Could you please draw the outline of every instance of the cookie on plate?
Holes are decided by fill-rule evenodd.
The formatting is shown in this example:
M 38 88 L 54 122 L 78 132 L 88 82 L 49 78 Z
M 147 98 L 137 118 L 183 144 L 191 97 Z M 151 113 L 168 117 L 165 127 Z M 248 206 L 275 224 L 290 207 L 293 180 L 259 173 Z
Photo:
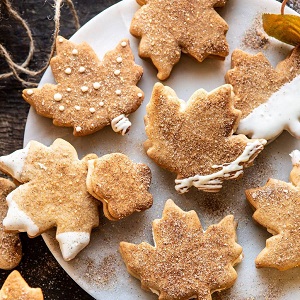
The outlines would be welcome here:
M 241 133 L 253 138 L 263 138 L 267 140 L 272 140 L 278 136 L 284 130 L 288 131 L 297 138 L 300 138 L 300 125 L 299 121 L 300 115 L 300 103 L 298 98 L 300 82 L 300 45 L 292 50 L 289 56 L 278 64 L 274 69 L 262 52 L 255 55 L 249 54 L 240 50 L 235 50 L 232 55 L 232 69 L 227 72 L 226 77 L 226 81 L 233 86 L 235 96 L 235 107 L 242 111 L 242 117 L 236 133 Z
M 227 216 L 218 224 L 209 226 L 205 232 L 195 211 L 184 212 L 169 199 L 165 205 L 162 218 L 153 222 L 153 229 L 154 247 L 145 242 L 138 245 L 125 242 L 120 242 L 120 251 L 129 273 L 140 280 L 142 288 L 157 294 L 161 300 L 207 299 L 211 299 L 211 294 L 217 291 L 223 290 L 232 286 L 237 278 L 237 274 L 233 266 L 240 262 L 242 258 L 242 247 L 236 243 L 236 223 L 231 215 Z
M 146 132 L 148 139 L 145 143 L 145 148 L 149 157 L 162 167 L 177 174 L 176 185 L 176 190 L 181 193 L 187 192 L 190 187 L 194 186 L 203 191 L 216 192 L 222 188 L 223 181 L 240 177 L 243 173 L 244 168 L 250 166 L 257 155 L 261 152 L 266 141 L 262 139 L 249 139 L 243 135 L 232 135 L 239 123 L 241 112 L 233 107 L 233 94 L 231 85 L 224 85 L 208 93 L 202 89 L 195 92 L 187 102 L 180 100 L 172 89 L 158 82 L 154 87 L 151 99 L 147 107 L 147 114 L 145 118 Z
M 141 104 L 144 98 L 144 93 L 136 85 L 143 73 L 142 67 L 134 64 L 134 57 L 127 39 L 120 41 L 116 48 L 106 53 L 101 62 L 92 48 L 86 43 L 76 44 L 59 36 L 56 43 L 57 55 L 51 59 L 50 65 L 57 84 L 52 84 L 48 83 L 40 88 L 32 89 L 25 89 L 23 92 L 23 98 L 36 109 L 37 113 L 43 116 L 53 119 L 54 125 L 68 127 L 73 127 L 73 135 L 78 136 L 87 135 L 97 131 L 110 124 L 113 130 L 123 135 L 129 130 L 131 123 L 127 117 L 131 113 L 137 110 Z
M 300 235 L 299 231 L 300 223 L 300 151 L 296 150 L 291 153 L 293 166 L 290 176 L 291 183 L 288 183 L 274 179 L 269 179 L 265 186 L 252 189 L 246 190 L 246 195 L 248 200 L 256 211 L 253 215 L 253 218 L 267 229 L 274 236 L 266 240 L 266 247 L 260 252 L 255 261 L 257 268 L 268 267 L 276 268 L 280 270 L 286 270 L 291 268 L 300 266 Z
M 96 158 L 96 155 L 89 155 L 79 161 L 76 151 L 71 144 L 61 139 L 56 139 L 49 148 L 40 143 L 32 140 L 24 149 L 18 150 L 9 155 L 0 157 L 0 170 L 8 174 L 18 181 L 24 183 L 8 194 L 7 199 L 9 208 L 6 216 L 3 221 L 4 229 L 9 230 L 26 231 L 30 237 L 35 237 L 53 227 L 57 227 L 56 238 L 59 242 L 64 260 L 69 260 L 75 257 L 82 249 L 88 245 L 92 228 L 98 226 L 99 222 L 98 206 L 99 202 L 88 193 L 86 186 L 86 178 L 88 169 L 87 162 L 89 158 Z
M 14 270 L 14 271 L 10 273 L 3 285 L 0 291 L 0 299 L 11 300 L 42 300 L 44 299 L 42 291 L 40 288 L 32 288 L 28 286 L 28 285 L 21 275 L 18 271 Z
M 135 14 L 131 22 L 130 31 L 132 35 L 141 39 L 139 47 L 139 55 L 143 58 L 150 58 L 158 71 L 157 77 L 162 81 L 168 78 L 174 65 L 180 60 L 181 52 L 187 53 L 201 63 L 207 57 L 214 57 L 224 59 L 229 53 L 228 44 L 226 40 L 226 35 L 228 28 L 227 24 L 215 10 L 216 7 L 224 7 L 228 0 L 177 0 L 173 1 L 149 0 L 136 0 L 142 6 Z
M 89 192 L 96 198 L 102 201 L 104 213 L 107 218 L 111 220 L 119 220 L 130 215 L 136 211 L 142 211 L 151 207 L 153 202 L 153 197 L 148 191 L 151 180 L 151 172 L 148 166 L 144 164 L 138 164 L 131 161 L 126 155 L 119 153 L 106 154 L 100 158 L 93 160 L 89 160 L 88 165 L 87 187 Z
M 8 207 L 6 201 L 6 196 L 16 188 L 15 184 L 11 181 L 4 178 L 0 178 L 0 269 L 8 270 L 12 269 L 18 265 L 22 257 L 22 248 L 20 239 L 18 233 L 10 232 L 6 232 L 3 227 L 2 222 L 7 213 Z

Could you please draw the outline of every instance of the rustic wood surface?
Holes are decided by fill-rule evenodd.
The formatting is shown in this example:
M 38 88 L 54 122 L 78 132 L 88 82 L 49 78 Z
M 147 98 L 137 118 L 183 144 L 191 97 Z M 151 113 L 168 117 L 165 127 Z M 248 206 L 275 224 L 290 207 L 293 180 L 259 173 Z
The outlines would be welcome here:
M 41 237 L 30 239 L 25 234 L 21 234 L 24 255 L 21 263 L 17 268 L 32 287 L 40 286 L 43 290 L 45 299 L 70 299 L 77 300 L 94 299 L 83 291 L 64 271 L 55 260 L 43 241 Z M 18 81 L 11 77 L 11 78 L 0 81 L 0 156 L 8 154 L 23 147 L 23 136 L 29 105 L 21 98 L 21 92 L 23 88 Z M 53 13 L 52 1 L 38 0 L 14 0 L 12 5 L 28 23 L 32 30 L 35 41 L 36 51 L 33 59 L 30 65 L 31 69 L 36 70 L 45 64 L 45 60 L 49 51 L 54 24 L 52 19 Z M 28 39 L 24 30 L 7 12 L 4 8 L 2 1 L 0 0 L 0 43 L 4 45 L 11 53 L 17 62 L 21 62 L 26 58 L 28 50 Z M 75 7 L 78 13 L 81 25 L 85 23 L 98 13 L 120 0 L 80 0 L 74 1 Z M 62 8 L 62 18 L 60 34 L 68 38 L 76 31 L 68 8 L 65 4 Z M 6 62 L 0 56 L 0 74 L 9 71 Z M 288 1 L 291 7 L 300 12 L 300 0 Z M 3 283 L 10 271 L 0 271 L 0 287 Z M 41 76 L 33 78 L 25 78 L 35 82 L 39 82 Z
M 29 239 L 26 234 L 21 234 L 24 255 L 20 265 L 15 269 L 19 270 L 28 283 L 33 287 L 41 287 L 46 300 L 64 299 L 81 300 L 94 299 L 81 289 L 66 273 L 60 266 L 50 252 L 41 237 Z M 0 156 L 8 154 L 23 147 L 23 137 L 27 115 L 29 110 L 29 105 L 21 98 L 22 85 L 12 77 L 11 78 L 0 81 Z M 37 0 L 11 0 L 13 8 L 17 10 L 26 21 L 32 30 L 35 42 L 36 51 L 29 69 L 36 70 L 43 66 L 50 50 L 50 48 L 54 26 L 52 18 L 54 14 L 53 7 L 53 1 Z M 23 28 L 7 13 L 1 0 L 0 1 L 0 43 L 4 45 L 10 52 L 18 63 L 22 62 L 26 59 L 29 41 Z M 84 0 L 79 1 L 73 1 L 80 20 L 80 24 L 83 25 L 93 17 L 108 7 L 120 1 L 120 0 Z M 62 7 L 61 26 L 60 34 L 68 38 L 76 31 L 71 14 L 66 4 Z M 4 59 L 0 57 L 0 74 L 10 71 Z M 10 271 L 6 271 L 0 270 L 0 288 Z M 41 76 L 33 78 L 27 78 L 23 76 L 22 77 L 38 83 Z

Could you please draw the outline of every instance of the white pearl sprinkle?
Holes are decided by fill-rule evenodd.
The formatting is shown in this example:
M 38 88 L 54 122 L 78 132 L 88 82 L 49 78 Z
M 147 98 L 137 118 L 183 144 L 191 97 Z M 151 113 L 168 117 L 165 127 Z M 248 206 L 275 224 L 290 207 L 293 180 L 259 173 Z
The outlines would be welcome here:
M 100 87 L 100 83 L 98 82 L 94 82 L 93 85 L 94 89 L 99 89 Z
M 75 108 L 78 112 L 81 108 L 79 107 L 81 106 L 76 105 Z
M 138 93 L 137 96 L 140 98 L 142 98 L 143 94 L 142 93 Z
M 104 102 L 100 101 L 102 102 L 99 102 L 99 104 L 101 107 L 104 106 Z
M 82 86 L 81 89 L 82 92 L 87 92 L 88 91 L 88 87 L 86 86 Z
M 69 92 L 71 92 L 72 89 L 70 88 L 65 89 Z
M 59 41 L 61 44 L 64 40 L 61 36 L 58 41 Z
M 121 44 L 122 47 L 126 47 L 127 45 L 127 44 L 124 40 Z
M 61 101 L 62 99 L 62 95 L 60 93 L 56 93 L 55 95 L 54 93 L 54 100 L 57 101 Z
M 72 70 L 71 72 L 71 68 L 66 68 L 65 71 L 66 74 L 71 74 Z
M 91 107 L 93 108 L 89 108 L 89 110 L 92 114 L 93 113 L 95 112 L 95 108 Z
M 122 61 L 122 57 L 117 57 L 116 61 L 119 63 L 123 62 Z
M 62 111 L 64 111 L 65 108 L 62 104 L 60 107 L 59 105 L 59 110 Z
M 118 95 L 121 95 L 121 90 L 117 90 L 114 92 Z
M 33 94 L 33 90 L 31 89 L 29 89 L 26 91 L 27 95 L 32 95 Z
M 79 126 L 78 126 L 75 128 L 76 132 L 79 132 L 83 129 Z
M 81 73 L 85 72 L 86 68 L 85 70 L 85 67 L 81 66 L 79 69 L 80 74 Z
M 120 70 L 115 70 L 114 73 L 117 77 L 120 73 Z
M 78 50 L 77 49 L 73 49 L 72 52 L 73 55 L 77 55 L 78 54 Z

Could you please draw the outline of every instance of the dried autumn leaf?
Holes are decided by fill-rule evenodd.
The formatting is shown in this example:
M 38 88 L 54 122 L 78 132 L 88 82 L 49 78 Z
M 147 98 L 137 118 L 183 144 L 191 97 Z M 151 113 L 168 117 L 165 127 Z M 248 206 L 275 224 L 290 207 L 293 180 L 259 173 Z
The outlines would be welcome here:
M 228 25 L 215 10 L 216 7 L 222 7 L 226 5 L 227 0 L 198 0 L 194 1 L 188 0 L 165 1 L 157 0 L 136 0 L 142 6 L 135 14 L 130 27 L 130 33 L 141 39 L 139 47 L 139 55 L 144 58 L 150 58 L 158 70 L 157 76 L 160 80 L 164 80 L 168 78 L 174 65 L 179 61 L 182 52 L 190 55 L 200 62 L 209 56 L 216 57 L 223 59 L 229 54 L 228 45 L 225 35 L 228 29 Z
M 43 116 L 53 119 L 54 125 L 74 128 L 73 134 L 76 136 L 81 136 L 89 134 L 99 130 L 106 126 L 111 124 L 114 131 L 124 134 L 127 132 L 131 124 L 127 118 L 129 114 L 137 110 L 141 104 L 144 98 L 144 94 L 136 85 L 143 73 L 142 67 L 134 64 L 134 57 L 127 39 L 122 40 L 115 49 L 106 53 L 101 62 L 93 50 L 87 43 L 75 44 L 59 36 L 56 45 L 57 55 L 51 59 L 50 65 L 57 84 L 45 84 L 42 88 L 32 89 L 25 89 L 23 92 L 23 98 L 36 109 L 37 113 Z
M 159 165 L 172 172 L 177 173 L 176 186 L 177 191 L 184 193 L 193 185 L 201 190 L 215 192 L 221 189 L 223 181 L 241 176 L 244 168 L 250 166 L 267 141 L 263 140 L 251 140 L 242 135 L 232 135 L 238 124 L 241 112 L 233 108 L 233 95 L 231 85 L 224 85 L 208 93 L 202 89 L 195 92 L 187 103 L 179 99 L 172 89 L 157 83 L 154 87 L 151 100 L 147 106 L 147 113 L 145 120 L 148 139 L 145 143 L 147 155 Z
M 269 179 L 266 185 L 262 187 L 246 190 L 246 195 L 248 200 L 256 210 L 252 217 L 274 235 L 266 241 L 266 247 L 260 252 L 255 261 L 258 268 L 263 267 L 272 267 L 281 270 L 286 270 L 291 268 L 300 266 L 300 241 L 299 237 L 300 217 L 300 151 L 296 150 L 291 153 L 294 166 L 290 178 L 292 183 L 287 183 L 279 180 Z
M 205 233 L 195 211 L 184 212 L 169 199 L 164 208 L 162 219 L 153 221 L 153 229 L 154 247 L 145 242 L 138 245 L 132 244 L 125 242 L 120 242 L 120 251 L 129 273 L 140 280 L 142 288 L 148 291 L 151 291 L 159 295 L 159 300 L 180 300 L 196 298 L 210 300 L 213 292 L 222 290 L 231 287 L 237 278 L 236 270 L 232 267 L 241 261 L 242 253 L 242 248 L 236 242 L 236 223 L 233 216 L 227 216 L 218 224 L 209 226 Z
M 300 16 L 281 14 L 263 14 L 262 17 L 263 23 L 263 27 L 267 34 L 285 43 L 290 44 L 296 46 L 300 44 Z

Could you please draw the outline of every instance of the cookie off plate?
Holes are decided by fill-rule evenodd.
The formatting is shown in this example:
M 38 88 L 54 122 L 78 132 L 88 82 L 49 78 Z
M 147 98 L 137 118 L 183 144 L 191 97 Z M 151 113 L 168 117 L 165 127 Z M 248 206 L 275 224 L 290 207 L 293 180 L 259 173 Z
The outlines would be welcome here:
M 142 143 L 147 139 L 144 127 L 145 108 L 150 99 L 153 86 L 158 80 L 156 76 L 157 71 L 151 63 L 138 57 L 138 40 L 129 34 L 129 28 L 132 17 L 139 7 L 135 0 L 123 0 L 95 17 L 78 31 L 70 40 L 78 43 L 85 41 L 91 45 L 101 59 L 106 52 L 115 47 L 122 38 L 129 38 L 137 64 L 144 67 L 144 75 L 138 86 L 145 92 L 145 99 L 141 107 L 129 117 L 133 127 L 126 136 L 117 135 L 108 127 L 87 137 L 73 137 L 71 128 L 62 128 L 54 126 L 51 120 L 37 115 L 34 109 L 30 109 L 24 137 L 24 145 L 33 139 L 49 145 L 58 137 L 66 139 L 77 149 L 80 157 L 92 152 L 100 156 L 108 153 L 119 152 L 126 154 L 135 162 L 142 162 L 150 166 L 153 178 L 150 190 L 154 197 L 154 203 L 151 209 L 117 222 L 109 221 L 101 214 L 99 227 L 93 231 L 90 244 L 74 259 L 68 262 L 63 260 L 53 231 L 42 235 L 50 250 L 62 266 L 73 279 L 95 299 L 136 299 L 155 300 L 157 296 L 141 289 L 140 282 L 128 274 L 118 250 L 120 241 L 135 243 L 146 241 L 153 245 L 152 232 L 152 221 L 161 217 L 166 200 L 170 198 L 184 210 L 195 210 L 201 219 L 204 228 L 219 221 L 228 214 L 233 214 L 239 223 L 237 231 L 239 244 L 243 246 L 245 258 L 237 267 L 238 279 L 232 288 L 223 292 L 214 294 L 213 299 L 300 299 L 300 268 L 281 272 L 275 269 L 256 269 L 254 261 L 259 252 L 264 248 L 266 239 L 271 236 L 264 228 L 252 221 L 253 212 L 244 195 L 244 190 L 264 185 L 269 177 L 287 181 L 292 165 L 288 154 L 300 147 L 300 143 L 286 132 L 270 143 L 254 162 L 254 166 L 245 170 L 244 177 L 237 181 L 227 181 L 219 193 L 203 193 L 194 188 L 189 192 L 180 196 L 174 189 L 175 175 L 158 167 L 146 154 Z M 257 0 L 247 1 L 231 0 L 218 11 L 229 25 L 227 36 L 231 54 L 224 61 L 207 59 L 200 64 L 185 54 L 174 68 L 169 79 L 163 82 L 175 90 L 179 98 L 187 101 L 194 92 L 201 88 L 210 91 L 225 83 L 224 76 L 231 64 L 230 57 L 233 50 L 239 48 L 251 53 L 262 51 L 274 66 L 289 54 L 291 47 L 268 37 L 266 42 L 258 39 L 257 33 L 263 34 L 260 23 L 262 13 L 280 13 L 280 4 L 274 0 Z M 40 82 L 40 86 L 46 83 L 54 83 L 52 72 L 48 69 Z M 291 10 L 286 8 L 286 13 L 296 14 Z

